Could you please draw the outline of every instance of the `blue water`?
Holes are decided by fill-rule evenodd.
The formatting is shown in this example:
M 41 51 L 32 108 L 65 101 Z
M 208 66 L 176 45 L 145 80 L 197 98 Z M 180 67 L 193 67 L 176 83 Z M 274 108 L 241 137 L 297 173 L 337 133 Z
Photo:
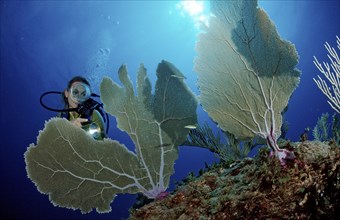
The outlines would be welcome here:
M 118 219 L 128 216 L 128 208 L 134 203 L 135 195 L 119 195 L 112 204 L 112 212 L 107 214 L 92 213 L 83 215 L 78 211 L 55 207 L 50 203 L 47 196 L 39 193 L 34 185 L 27 177 L 23 155 L 30 143 L 35 143 L 39 130 L 43 129 L 44 121 L 56 115 L 39 106 L 39 97 L 44 92 L 52 90 L 62 91 L 71 77 L 75 75 L 83 75 L 89 78 L 98 93 L 100 79 L 107 74 L 117 81 L 117 70 L 121 64 L 127 63 L 131 78 L 135 81 L 135 75 L 140 63 L 144 63 L 153 84 L 155 83 L 155 71 L 158 63 L 163 59 L 170 61 L 180 69 L 187 78 L 186 82 L 195 93 L 199 94 L 196 84 L 196 76 L 192 66 L 195 55 L 195 43 L 199 29 L 196 24 L 196 19 L 182 8 L 178 7 L 179 1 L 111 1 L 107 2 L 73 1 L 1 1 L 0 6 L 1 38 L 0 90 L 1 152 L 0 156 L 1 170 L 0 174 L 1 192 L 1 215 L 16 219 Z M 320 61 L 327 61 L 326 52 L 323 45 L 326 41 L 336 47 L 336 35 L 340 36 L 340 1 L 260 1 L 259 5 L 264 8 L 276 25 L 281 36 L 295 44 L 300 57 L 298 68 L 302 71 L 301 82 L 291 98 L 286 118 L 291 126 L 287 137 L 295 142 L 306 127 L 313 127 L 321 114 L 325 112 L 334 113 L 327 103 L 326 99 L 313 82 L 313 78 L 319 73 L 312 61 L 315 54 Z M 170 190 L 174 189 L 174 181 L 182 179 L 191 171 L 197 171 L 204 167 L 204 162 L 211 163 L 218 160 L 209 150 L 182 146 L 175 167 L 175 173 L 171 179 Z M 111 117 L 110 136 L 118 140 L 133 150 L 133 145 L 128 136 L 117 130 L 114 118 Z M 206 113 L 198 108 L 200 124 L 209 120 Z M 208 13 L 208 3 L 204 2 L 205 8 L 204 13 Z

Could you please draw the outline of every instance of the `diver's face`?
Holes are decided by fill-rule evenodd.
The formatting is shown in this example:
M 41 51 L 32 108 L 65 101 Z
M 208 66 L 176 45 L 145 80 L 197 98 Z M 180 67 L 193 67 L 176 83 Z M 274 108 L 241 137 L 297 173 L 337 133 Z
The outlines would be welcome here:
M 72 108 L 77 108 L 78 106 L 79 102 L 78 102 L 75 100 L 71 98 L 71 94 L 70 89 L 66 89 L 64 93 L 66 98 L 67 98 L 69 107 Z M 77 82 L 73 82 L 71 86 L 71 88 L 75 86 L 75 85 L 80 82 L 75 81 Z
M 83 103 L 90 98 L 91 94 L 91 90 L 89 86 L 86 84 L 82 82 L 77 82 L 79 81 L 72 83 L 71 88 L 66 91 L 65 92 L 65 96 L 67 97 L 68 101 L 70 107 L 75 108 L 77 107 L 79 103 Z

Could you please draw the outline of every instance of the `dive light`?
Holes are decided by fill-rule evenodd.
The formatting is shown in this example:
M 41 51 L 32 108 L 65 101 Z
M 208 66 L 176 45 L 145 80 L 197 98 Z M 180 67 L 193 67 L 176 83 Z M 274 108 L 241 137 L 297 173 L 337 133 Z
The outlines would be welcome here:
M 89 121 L 91 122 L 87 122 L 83 123 L 82 129 L 83 129 L 91 136 L 95 139 L 97 139 L 95 140 L 101 139 L 101 129 L 98 125 L 97 123 L 93 122 Z

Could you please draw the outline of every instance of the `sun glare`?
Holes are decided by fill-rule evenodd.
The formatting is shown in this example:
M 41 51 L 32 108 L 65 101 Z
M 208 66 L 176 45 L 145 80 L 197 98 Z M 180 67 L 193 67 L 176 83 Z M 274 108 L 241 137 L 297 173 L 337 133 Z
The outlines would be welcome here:
M 182 5 L 184 10 L 186 11 L 192 16 L 198 15 L 198 14 L 203 12 L 203 3 L 202 1 L 186 0 L 184 1 L 182 1 L 181 4 Z
M 186 17 L 188 14 L 194 21 L 196 26 L 199 26 L 201 22 L 207 25 L 208 21 L 208 15 L 204 14 L 205 12 L 205 6 L 204 1 L 188 0 L 182 0 L 176 5 L 178 10 L 180 10 L 181 16 Z

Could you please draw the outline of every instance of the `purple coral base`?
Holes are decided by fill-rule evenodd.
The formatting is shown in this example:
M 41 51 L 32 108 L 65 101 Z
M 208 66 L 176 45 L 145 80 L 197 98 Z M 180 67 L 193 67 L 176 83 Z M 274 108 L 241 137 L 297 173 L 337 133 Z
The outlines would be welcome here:
M 290 161 L 294 161 L 295 159 L 295 157 L 294 152 L 286 149 L 280 149 L 280 148 L 277 143 L 273 130 L 271 127 L 270 134 L 267 135 L 267 143 L 271 148 L 273 150 L 270 155 L 271 158 L 274 154 L 276 158 L 278 158 L 282 166 L 286 166 L 287 162 Z

